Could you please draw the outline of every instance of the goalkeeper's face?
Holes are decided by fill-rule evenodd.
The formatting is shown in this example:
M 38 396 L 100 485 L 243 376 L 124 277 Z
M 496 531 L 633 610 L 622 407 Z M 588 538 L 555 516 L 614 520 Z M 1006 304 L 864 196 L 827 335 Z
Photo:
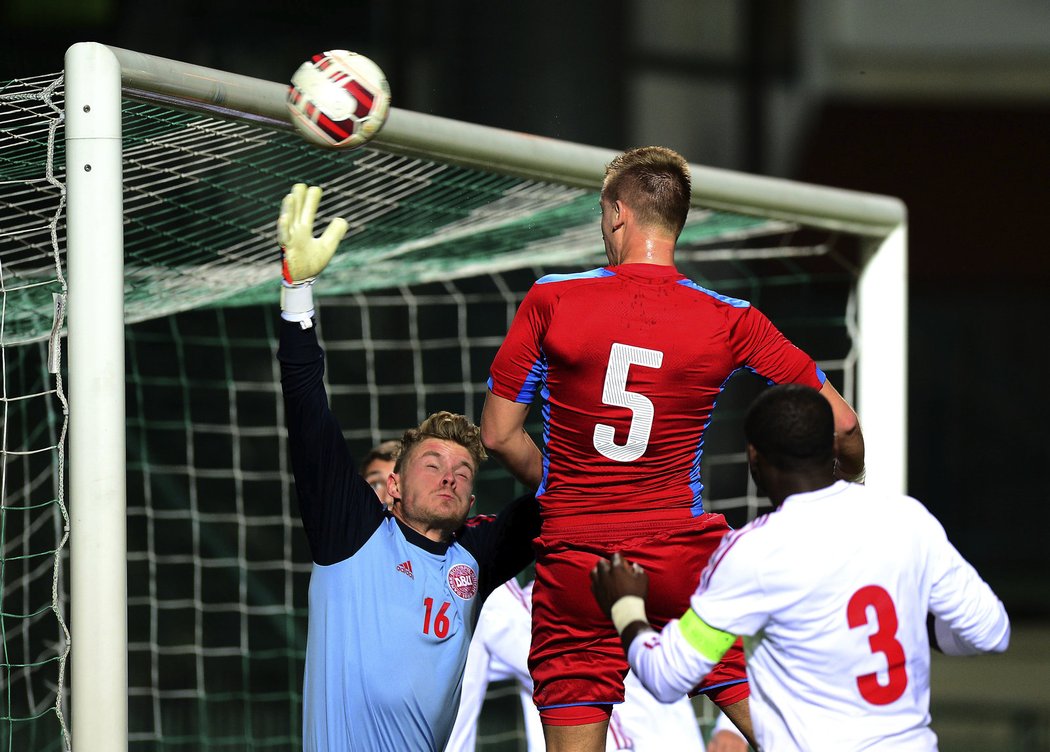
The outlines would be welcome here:
M 394 500 L 393 513 L 403 522 L 424 535 L 434 532 L 446 539 L 464 523 L 474 500 L 473 489 L 475 470 L 472 456 L 465 447 L 452 441 L 434 438 L 427 438 L 411 449 L 409 455 L 402 458 L 401 472 L 392 474 L 389 491 Z

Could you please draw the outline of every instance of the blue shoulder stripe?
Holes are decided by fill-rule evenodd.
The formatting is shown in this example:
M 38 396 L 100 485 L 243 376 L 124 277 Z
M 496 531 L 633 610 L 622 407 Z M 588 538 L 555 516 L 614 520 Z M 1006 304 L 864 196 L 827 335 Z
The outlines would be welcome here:
M 556 282 L 593 278 L 598 278 L 612 276 L 616 274 L 603 266 L 595 269 L 580 272 L 564 274 L 552 274 L 546 275 L 537 280 L 536 284 L 544 284 Z
M 708 295 L 735 308 L 747 308 L 751 306 L 750 302 L 728 296 L 723 295 L 703 287 L 688 279 L 683 279 L 678 282 L 678 284 Z

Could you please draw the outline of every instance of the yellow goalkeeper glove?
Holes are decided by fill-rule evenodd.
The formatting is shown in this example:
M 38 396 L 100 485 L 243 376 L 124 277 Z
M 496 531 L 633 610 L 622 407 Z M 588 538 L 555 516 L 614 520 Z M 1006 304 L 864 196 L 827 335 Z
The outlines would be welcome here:
M 282 315 L 287 320 L 298 321 L 308 327 L 314 311 L 311 286 L 316 277 L 327 266 L 348 228 L 348 223 L 342 218 L 333 219 L 319 238 L 314 237 L 314 220 L 322 193 L 322 188 L 315 186 L 308 187 L 301 183 L 293 186 L 291 191 L 283 200 L 277 227 L 277 236 L 282 252 L 282 274 L 283 280 L 281 300 Z

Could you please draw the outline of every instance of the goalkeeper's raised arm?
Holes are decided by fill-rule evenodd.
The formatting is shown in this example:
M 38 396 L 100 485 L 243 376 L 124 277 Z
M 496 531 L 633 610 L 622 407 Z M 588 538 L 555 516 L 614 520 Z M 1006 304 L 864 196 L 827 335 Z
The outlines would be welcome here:
M 277 226 L 277 236 L 282 252 L 282 289 L 281 300 L 282 316 L 285 320 L 297 322 L 304 328 L 311 327 L 314 308 L 311 285 L 331 259 L 348 228 L 346 220 L 338 217 L 331 220 L 320 237 L 314 237 L 314 221 L 323 190 L 319 187 L 296 183 L 283 200 Z
M 312 558 L 303 699 L 303 749 L 307 752 L 438 752 L 446 746 L 459 703 L 459 681 L 481 605 L 490 592 L 533 561 L 532 541 L 539 535 L 539 507 L 531 494 L 511 502 L 497 515 L 466 518 L 474 501 L 473 483 L 485 455 L 478 428 L 462 415 L 441 411 L 404 433 L 401 452 L 388 476 L 389 511 L 359 472 L 329 403 L 324 384 L 325 357 L 315 324 L 311 285 L 329 262 L 348 227 L 343 219 L 333 219 L 318 238 L 313 229 L 322 189 L 295 185 L 282 204 L 276 232 L 282 249 L 282 318 L 278 354 L 296 495 Z M 367 424 L 364 415 L 350 418 Z

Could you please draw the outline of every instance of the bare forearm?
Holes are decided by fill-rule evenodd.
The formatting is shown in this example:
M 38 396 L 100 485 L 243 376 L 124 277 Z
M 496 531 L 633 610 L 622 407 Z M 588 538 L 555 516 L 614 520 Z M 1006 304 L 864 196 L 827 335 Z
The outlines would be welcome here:
M 837 449 L 836 462 L 836 472 L 838 477 L 846 480 L 859 482 L 864 480 L 865 464 L 864 460 L 865 452 L 864 442 L 859 423 L 856 423 L 852 429 L 836 435 L 836 445 Z
M 521 429 L 501 441 L 494 441 L 492 445 L 486 444 L 486 450 L 505 466 L 510 473 L 529 489 L 534 490 L 538 488 L 542 479 L 542 455 L 538 448 L 531 438 L 524 430 Z
M 487 396 L 481 419 L 481 437 L 486 450 L 500 461 L 511 474 L 531 490 L 537 489 L 542 479 L 542 456 L 539 449 L 525 430 L 524 423 L 530 406 L 502 398 L 490 392 Z
M 755 739 L 749 709 L 749 699 L 746 698 L 738 702 L 721 708 L 726 717 L 733 723 L 750 746 L 755 749 L 759 749 Z M 726 740 L 726 747 L 732 748 L 730 745 L 732 740 Z M 744 745 L 738 744 L 738 748 Z
M 828 379 L 820 391 L 832 408 L 835 430 L 836 474 L 841 479 L 860 482 L 864 479 L 865 465 L 865 449 L 863 435 L 858 417 L 854 410 L 841 396 Z

